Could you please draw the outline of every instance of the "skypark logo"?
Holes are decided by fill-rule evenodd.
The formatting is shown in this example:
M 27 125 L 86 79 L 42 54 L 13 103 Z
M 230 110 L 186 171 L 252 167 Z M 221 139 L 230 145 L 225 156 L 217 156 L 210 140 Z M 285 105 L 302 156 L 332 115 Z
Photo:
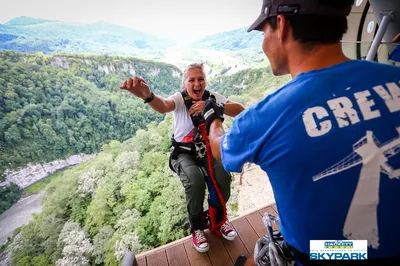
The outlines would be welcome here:
M 310 260 L 366 260 L 367 258 L 367 253 L 339 253 L 335 252 L 327 253 L 319 253 L 313 252 L 315 253 L 310 253 Z
M 367 240 L 340 241 L 330 240 L 310 240 L 310 260 L 367 260 Z

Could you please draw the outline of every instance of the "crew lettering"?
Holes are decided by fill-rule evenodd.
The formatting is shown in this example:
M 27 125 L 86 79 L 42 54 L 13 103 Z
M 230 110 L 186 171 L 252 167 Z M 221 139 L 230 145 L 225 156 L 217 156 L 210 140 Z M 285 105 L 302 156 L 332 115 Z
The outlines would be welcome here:
M 358 113 L 351 100 L 347 97 L 340 97 L 327 101 L 327 104 L 332 112 L 339 128 L 342 128 L 359 123 L 360 119 L 369 120 L 381 117 L 381 111 L 376 108 L 376 103 L 372 97 L 370 90 L 366 90 L 357 92 L 353 95 L 361 113 Z M 333 127 L 332 115 L 322 106 L 314 106 L 304 111 L 302 118 L 307 134 L 311 137 L 318 137 L 327 134 Z M 385 83 L 387 89 L 381 85 L 376 86 L 372 88 L 375 92 L 384 102 L 388 109 L 391 113 L 400 111 L 400 87 L 395 82 Z
M 385 103 L 390 111 L 391 112 L 395 112 L 400 110 L 400 89 L 398 85 L 394 83 L 388 83 L 385 85 L 389 88 L 389 92 L 382 86 L 381 85 L 373 87 L 373 88 L 378 95 L 385 101 Z
M 349 125 L 349 119 L 352 124 L 354 124 L 360 122 L 360 120 L 356 111 L 352 107 L 352 102 L 346 97 L 341 97 L 329 101 L 327 102 L 329 106 L 333 112 L 336 118 L 338 124 L 340 128 L 345 127 Z
M 324 108 L 320 106 L 315 106 L 317 107 L 310 108 L 306 110 L 303 114 L 303 121 L 306 128 L 306 130 L 309 136 L 314 137 L 322 136 L 323 135 L 330 131 L 332 127 L 332 124 L 330 120 L 320 121 L 317 126 L 317 122 L 314 118 L 314 114 L 317 118 L 317 119 L 321 119 L 329 116 L 328 112 Z

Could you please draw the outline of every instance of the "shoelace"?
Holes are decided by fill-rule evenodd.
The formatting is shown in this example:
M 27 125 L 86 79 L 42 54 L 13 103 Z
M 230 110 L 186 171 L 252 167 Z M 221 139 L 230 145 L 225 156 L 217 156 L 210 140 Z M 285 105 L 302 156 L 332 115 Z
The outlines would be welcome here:
M 196 232 L 195 230 L 195 236 L 196 240 L 200 243 L 206 241 L 205 235 L 204 234 L 201 230 L 197 230 Z
M 232 229 L 228 223 L 227 222 L 223 224 L 222 225 L 221 227 L 222 231 L 232 231 Z

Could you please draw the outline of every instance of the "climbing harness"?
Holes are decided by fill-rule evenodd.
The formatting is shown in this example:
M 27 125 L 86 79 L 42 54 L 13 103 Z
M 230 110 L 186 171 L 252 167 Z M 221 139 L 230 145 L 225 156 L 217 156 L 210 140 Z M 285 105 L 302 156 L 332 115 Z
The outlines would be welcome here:
M 279 226 L 279 218 L 269 213 L 265 213 L 263 217 L 263 223 L 267 230 L 267 234 L 258 240 L 255 246 L 254 253 L 254 259 L 256 266 L 290 266 L 295 265 L 295 259 L 290 250 L 279 231 L 273 233 L 272 226 L 272 220 Z

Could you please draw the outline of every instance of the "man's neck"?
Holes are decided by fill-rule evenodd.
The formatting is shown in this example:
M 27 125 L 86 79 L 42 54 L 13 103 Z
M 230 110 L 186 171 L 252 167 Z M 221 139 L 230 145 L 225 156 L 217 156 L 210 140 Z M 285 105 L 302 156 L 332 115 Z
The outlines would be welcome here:
M 289 72 L 294 79 L 298 74 L 310 71 L 329 67 L 346 61 L 351 60 L 345 56 L 342 50 L 340 42 L 339 44 L 325 45 L 321 45 L 316 47 L 310 51 L 306 51 L 303 47 L 296 46 L 291 49 L 292 56 L 289 56 L 289 60 L 288 64 L 289 68 Z

